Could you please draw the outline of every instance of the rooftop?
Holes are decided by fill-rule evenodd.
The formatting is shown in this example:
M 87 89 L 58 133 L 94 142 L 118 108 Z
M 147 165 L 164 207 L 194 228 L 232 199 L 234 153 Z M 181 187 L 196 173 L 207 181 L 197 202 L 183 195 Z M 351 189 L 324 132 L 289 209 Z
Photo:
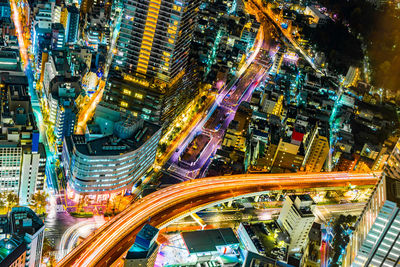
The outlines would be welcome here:
M 69 151 L 73 151 L 73 147 L 82 154 L 92 156 L 116 156 L 133 151 L 139 148 L 156 133 L 160 130 L 160 126 L 134 117 L 129 114 L 122 114 L 114 112 L 104 107 L 99 106 L 99 112 L 96 112 L 95 121 L 99 126 L 101 130 L 102 137 L 91 139 L 93 140 L 88 139 L 86 135 L 74 135 L 65 138 Z
M 215 229 L 199 231 L 187 232 L 182 232 L 182 236 L 185 243 L 188 249 L 189 253 L 198 253 L 212 251 L 217 251 L 217 247 L 230 245 L 239 244 L 239 242 L 232 229 L 230 228 L 221 228 L 219 229 Z
M 12 226 L 12 233 L 18 236 L 22 236 L 26 234 L 33 235 L 43 227 L 44 227 L 44 223 L 30 208 L 24 207 L 16 207 L 12 209 L 9 215 L 11 220 Z
M 12 237 L 10 238 L 5 238 L 1 240 L 0 241 L 0 266 L 11 266 L 15 261 L 17 259 L 25 252 L 26 248 L 26 244 L 22 242 L 22 240 Z

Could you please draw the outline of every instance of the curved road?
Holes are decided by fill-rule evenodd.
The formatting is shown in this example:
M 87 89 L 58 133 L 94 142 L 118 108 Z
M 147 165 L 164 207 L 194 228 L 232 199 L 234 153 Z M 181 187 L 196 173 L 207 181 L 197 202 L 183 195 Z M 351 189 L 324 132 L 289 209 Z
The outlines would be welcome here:
M 370 173 L 311 173 L 299 174 L 291 173 L 289 174 L 251 174 L 212 177 L 188 181 L 171 186 L 153 193 L 133 204 L 123 212 L 97 230 L 56 265 L 58 266 L 109 266 L 126 252 L 134 242 L 134 238 L 143 225 L 148 223 L 160 228 L 178 217 L 215 202 L 234 197 L 251 193 L 275 190 L 285 190 L 333 187 L 331 188 L 345 187 L 350 185 L 376 185 L 377 175 Z

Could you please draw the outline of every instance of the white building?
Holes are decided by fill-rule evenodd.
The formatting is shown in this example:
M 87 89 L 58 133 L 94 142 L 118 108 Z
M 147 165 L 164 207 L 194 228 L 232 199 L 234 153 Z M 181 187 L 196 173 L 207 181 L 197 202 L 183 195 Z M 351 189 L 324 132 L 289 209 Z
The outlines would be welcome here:
M 87 131 L 86 135 L 71 135 L 64 138 L 62 157 L 65 175 L 68 179 L 69 186 L 77 193 L 83 195 L 96 196 L 118 192 L 132 188 L 152 165 L 155 159 L 157 147 L 161 134 L 161 127 L 157 125 L 137 119 L 130 114 L 120 113 L 119 111 L 110 109 L 99 105 L 97 108 L 94 120 L 96 124 L 101 130 L 101 137 L 97 138 L 90 138 L 91 133 Z
M 352 234 L 350 241 L 347 246 L 345 256 L 343 260 L 343 266 L 398 266 L 400 258 L 400 212 L 399 208 L 400 200 L 400 180 L 388 177 L 384 175 L 379 182 L 371 196 L 362 214 L 356 223 L 355 228 Z
M 45 167 L 46 157 L 43 145 L 39 143 L 39 133 L 37 129 L 28 92 L 28 83 L 25 77 L 10 76 L 8 77 L 3 77 L 1 89 L 3 91 L 0 98 L 0 120 L 0 126 L 2 137 L 0 140 L 0 192 L 12 192 L 20 196 L 20 205 L 27 205 L 34 193 L 38 190 L 43 190 L 44 185 Z
M 43 191 L 44 187 L 45 172 L 46 156 L 43 144 L 37 152 L 32 152 L 32 150 L 27 147 L 23 149 L 21 165 L 21 172 L 19 188 L 19 193 L 20 205 L 28 205 L 34 193 L 38 191 Z
M 315 215 L 313 213 L 316 204 L 310 196 L 305 194 L 303 195 L 295 195 L 287 196 L 284 202 L 283 207 L 279 216 L 278 220 L 278 224 L 286 229 L 290 236 L 289 252 L 300 251 L 307 245 L 309 232 L 315 219 Z
M 385 201 L 385 202 L 366 237 L 359 250 L 352 266 L 356 267 L 371 266 L 398 266 L 400 258 L 400 238 L 399 234 L 400 230 L 400 210 L 397 204 L 391 201 Z
M 0 170 L 0 192 L 13 192 L 18 195 L 20 172 L 20 168 L 22 152 L 22 149 L 17 142 L 12 142 L 4 140 L 0 141 L 0 161 L 1 165 Z

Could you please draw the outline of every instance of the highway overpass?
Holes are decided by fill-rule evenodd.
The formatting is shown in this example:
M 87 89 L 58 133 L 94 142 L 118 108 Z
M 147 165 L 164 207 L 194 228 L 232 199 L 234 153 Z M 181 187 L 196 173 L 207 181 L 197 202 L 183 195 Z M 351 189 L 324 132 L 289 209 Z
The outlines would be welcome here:
M 187 181 L 159 190 L 137 201 L 123 212 L 97 230 L 59 262 L 57 266 L 109 266 L 120 257 L 133 245 L 136 235 L 143 225 L 148 223 L 159 228 L 164 227 L 175 220 L 215 203 L 246 195 L 277 190 L 285 190 L 327 188 L 342 188 L 350 185 L 363 186 L 376 184 L 379 173 L 354 173 L 333 172 L 329 173 L 301 173 L 279 174 L 248 174 L 205 178 Z

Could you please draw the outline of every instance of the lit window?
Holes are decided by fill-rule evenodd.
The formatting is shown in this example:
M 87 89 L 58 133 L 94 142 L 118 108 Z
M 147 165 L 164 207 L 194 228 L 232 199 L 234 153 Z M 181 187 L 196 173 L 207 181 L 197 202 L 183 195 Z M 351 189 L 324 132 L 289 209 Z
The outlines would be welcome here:
M 131 91 L 127 89 L 123 89 L 123 94 L 131 96 L 129 95 L 131 95 Z
M 133 116 L 137 117 L 138 115 L 138 113 L 137 112 L 133 112 Z
M 181 12 L 181 7 L 176 5 L 175 6 L 174 4 L 173 9 L 179 12 L 180 10 Z
M 143 99 L 143 95 L 139 93 L 135 93 L 134 97 L 135 95 L 135 98 L 142 100 L 140 99 Z
M 128 107 L 128 103 L 123 101 L 121 101 L 121 106 L 124 107 Z

